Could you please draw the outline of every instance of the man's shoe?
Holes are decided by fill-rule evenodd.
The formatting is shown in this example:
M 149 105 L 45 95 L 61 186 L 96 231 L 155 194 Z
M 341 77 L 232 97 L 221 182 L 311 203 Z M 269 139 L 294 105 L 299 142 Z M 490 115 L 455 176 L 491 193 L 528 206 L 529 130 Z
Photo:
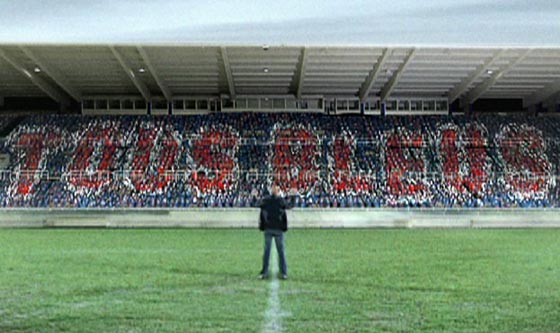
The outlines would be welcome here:
M 287 280 L 288 279 L 288 275 L 286 274 L 281 274 L 280 277 L 282 280 Z
M 268 275 L 264 274 L 260 274 L 259 277 L 260 280 L 264 280 L 268 279 Z

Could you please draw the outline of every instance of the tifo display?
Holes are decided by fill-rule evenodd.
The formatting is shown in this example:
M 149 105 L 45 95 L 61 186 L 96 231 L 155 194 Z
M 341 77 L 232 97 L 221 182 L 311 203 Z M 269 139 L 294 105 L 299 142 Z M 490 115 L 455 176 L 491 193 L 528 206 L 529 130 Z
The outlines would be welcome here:
M 560 165 L 560 122 L 555 118 L 482 116 L 476 117 L 409 116 L 403 117 L 334 116 L 289 113 L 275 114 L 244 113 L 162 117 L 138 116 L 35 116 L 26 118 L 5 139 L 2 150 L 10 156 L 10 164 L 1 176 L 0 207 L 251 207 L 273 182 L 285 190 L 296 188 L 299 192 L 295 207 L 559 207 L 560 190 L 556 183 Z

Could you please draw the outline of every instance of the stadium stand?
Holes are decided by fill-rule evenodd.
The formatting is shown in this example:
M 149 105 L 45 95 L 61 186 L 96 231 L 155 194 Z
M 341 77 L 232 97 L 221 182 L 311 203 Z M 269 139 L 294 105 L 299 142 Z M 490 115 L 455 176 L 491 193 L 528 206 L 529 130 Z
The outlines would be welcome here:
M 3 116 L 1 117 L 0 118 L 0 137 L 3 137 L 9 134 L 17 125 L 22 118 L 23 117 L 11 116 Z
M 153 117 L 145 116 L 31 116 L 23 120 L 6 138 L 3 150 L 10 154 L 10 166 L 2 172 L 0 207 L 248 207 L 255 204 L 255 195 L 261 195 L 272 182 L 280 183 L 284 190 L 295 187 L 301 194 L 296 203 L 298 207 L 346 208 L 353 207 L 560 207 L 556 177 L 559 173 L 560 137 L 558 120 L 529 117 L 482 116 L 474 118 L 459 116 L 415 116 L 401 117 L 331 116 L 312 114 L 283 113 L 279 114 L 237 113 L 184 116 Z

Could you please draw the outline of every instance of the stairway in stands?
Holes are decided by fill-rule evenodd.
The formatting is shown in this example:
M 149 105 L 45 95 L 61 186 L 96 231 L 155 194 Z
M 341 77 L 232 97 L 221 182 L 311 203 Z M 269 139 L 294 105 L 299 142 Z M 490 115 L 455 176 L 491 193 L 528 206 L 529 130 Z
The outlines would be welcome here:
M 1 127 L 0 128 L 0 138 L 4 138 L 10 134 L 25 118 L 25 116 L 20 116 L 16 117 L 9 117 L 10 121 L 5 124 L 5 126 Z

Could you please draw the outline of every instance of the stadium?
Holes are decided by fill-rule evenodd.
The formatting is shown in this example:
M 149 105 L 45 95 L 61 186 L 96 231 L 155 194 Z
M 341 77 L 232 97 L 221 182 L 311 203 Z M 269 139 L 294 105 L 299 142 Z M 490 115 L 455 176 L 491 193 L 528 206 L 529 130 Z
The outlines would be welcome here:
M 255 43 L 243 39 L 223 42 L 102 41 L 0 41 L 0 332 L 558 332 L 560 328 L 558 265 L 560 210 L 560 47 L 552 45 L 437 45 L 385 43 Z M 290 228 L 285 237 L 290 273 L 288 280 L 274 248 L 270 276 L 263 281 L 257 278 L 262 259 L 262 225 L 263 198 L 276 197 L 275 187 L 291 204 L 284 216 Z

